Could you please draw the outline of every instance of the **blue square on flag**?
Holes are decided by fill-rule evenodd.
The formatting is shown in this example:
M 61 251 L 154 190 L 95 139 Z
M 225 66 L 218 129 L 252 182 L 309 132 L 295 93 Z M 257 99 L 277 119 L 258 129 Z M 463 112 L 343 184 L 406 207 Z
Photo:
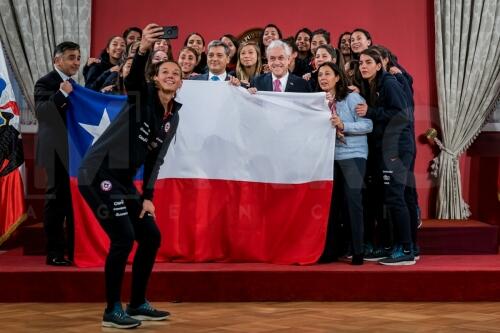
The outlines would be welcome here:
M 73 84 L 73 92 L 69 95 L 70 105 L 67 111 L 67 123 L 69 150 L 69 161 L 70 177 L 77 177 L 81 162 L 87 151 L 97 140 L 104 132 L 126 105 L 127 100 L 127 96 L 122 96 L 110 95 L 99 93 L 76 84 Z M 141 167 L 136 176 L 136 179 L 142 179 L 143 168 Z

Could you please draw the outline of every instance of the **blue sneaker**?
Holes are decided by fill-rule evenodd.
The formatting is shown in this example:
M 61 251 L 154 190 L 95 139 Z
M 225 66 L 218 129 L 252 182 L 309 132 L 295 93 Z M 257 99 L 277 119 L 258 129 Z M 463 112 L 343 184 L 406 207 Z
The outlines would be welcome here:
M 136 308 L 133 308 L 128 305 L 126 311 L 126 313 L 135 319 L 140 320 L 144 320 L 144 321 L 148 320 L 157 321 L 164 320 L 171 314 L 166 311 L 161 311 L 156 309 L 152 307 L 150 303 L 146 301 L 145 303 Z
M 363 252 L 365 256 L 371 254 L 374 250 L 374 246 L 370 243 L 364 243 L 364 248 Z
M 395 266 L 406 265 L 414 265 L 416 262 L 412 250 L 405 252 L 400 244 L 399 246 L 395 246 L 391 254 L 391 256 L 384 259 L 379 260 L 378 262 L 383 265 Z
M 137 327 L 141 325 L 141 321 L 130 317 L 122 308 L 121 304 L 119 303 L 115 303 L 114 309 L 108 313 L 105 311 L 103 316 L 102 325 L 104 327 L 119 328 L 124 329 L 133 328 Z

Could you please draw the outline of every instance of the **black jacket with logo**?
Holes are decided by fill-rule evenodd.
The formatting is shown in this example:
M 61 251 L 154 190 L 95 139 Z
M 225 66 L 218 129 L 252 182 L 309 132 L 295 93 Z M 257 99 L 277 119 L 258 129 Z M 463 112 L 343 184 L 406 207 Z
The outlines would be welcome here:
M 91 182 L 98 171 L 103 171 L 118 180 L 127 184 L 131 183 L 139 168 L 144 164 L 143 189 L 143 198 L 152 200 L 154 184 L 158 176 L 159 169 L 162 164 L 169 146 L 175 135 L 179 121 L 179 111 L 182 105 L 174 100 L 171 114 L 164 119 L 165 110 L 158 97 L 157 89 L 154 84 L 146 82 L 144 72 L 148 54 L 142 55 L 136 54 L 131 67 L 129 74 L 125 80 L 125 84 L 128 94 L 127 104 L 124 108 L 89 150 L 85 156 L 79 171 L 79 182 Z
M 369 136 L 369 143 L 371 150 L 379 153 L 382 152 L 386 156 L 398 156 L 403 153 L 414 153 L 415 147 L 412 129 L 413 116 L 412 107 L 408 101 L 407 95 L 402 86 L 394 76 L 386 72 L 382 72 L 377 79 L 377 99 L 376 104 L 368 108 L 366 117 L 373 121 L 373 131 Z

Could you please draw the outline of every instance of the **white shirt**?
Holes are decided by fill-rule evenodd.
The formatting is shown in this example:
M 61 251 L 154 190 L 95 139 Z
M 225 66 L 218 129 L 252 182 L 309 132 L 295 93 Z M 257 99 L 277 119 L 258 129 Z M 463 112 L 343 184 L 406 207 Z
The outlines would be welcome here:
M 58 69 L 57 66 L 54 66 L 55 69 L 62 79 L 64 81 L 69 80 L 71 77 L 68 76 Z M 59 89 L 65 97 L 68 97 L 68 94 L 64 91 L 61 89 Z
M 214 73 L 209 72 L 209 76 L 208 79 L 209 81 L 212 80 L 213 75 L 218 77 L 220 81 L 225 81 L 227 76 L 227 72 L 226 71 L 223 73 L 218 75 L 212 74 Z
M 278 80 L 280 80 L 281 86 L 281 92 L 284 92 L 286 88 L 289 75 L 289 72 L 287 72 L 286 75 L 285 75 Z M 274 90 L 274 83 L 276 79 L 278 79 L 274 74 L 272 74 L 273 92 Z

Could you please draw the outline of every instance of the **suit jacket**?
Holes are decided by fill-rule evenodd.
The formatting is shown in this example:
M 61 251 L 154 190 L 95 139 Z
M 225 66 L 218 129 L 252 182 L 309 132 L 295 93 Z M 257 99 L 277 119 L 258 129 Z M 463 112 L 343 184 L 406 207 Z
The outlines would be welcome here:
M 206 74 L 202 74 L 188 78 L 191 80 L 198 80 L 205 81 L 209 80 L 209 73 L 204 73 Z M 229 73 L 227 73 L 225 81 L 228 81 L 229 79 Z
M 38 130 L 36 159 L 39 164 L 47 168 L 52 168 L 54 165 L 55 156 L 59 157 L 63 165 L 67 167 L 68 155 L 67 133 L 66 126 L 66 111 L 69 101 L 59 89 L 62 79 L 56 70 L 53 70 L 36 82 L 34 90 L 35 108 L 36 115 L 38 122 Z
M 299 77 L 289 73 L 287 84 L 285 88 L 285 92 L 312 92 L 311 87 L 307 81 Z M 254 77 L 251 81 L 249 86 L 254 87 L 259 91 L 273 91 L 272 73 L 267 73 Z

